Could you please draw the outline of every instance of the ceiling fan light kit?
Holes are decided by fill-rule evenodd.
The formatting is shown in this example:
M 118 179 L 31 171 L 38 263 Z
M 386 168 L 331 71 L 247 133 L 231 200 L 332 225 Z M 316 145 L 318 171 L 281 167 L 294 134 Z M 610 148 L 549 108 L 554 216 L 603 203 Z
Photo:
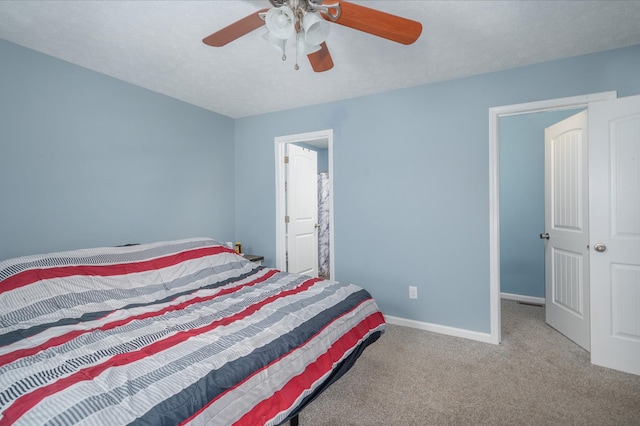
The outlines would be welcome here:
M 294 12 L 288 6 L 281 6 L 283 7 L 273 8 L 268 11 L 265 18 L 265 22 L 270 34 L 277 39 L 288 39 L 293 36 L 296 24 L 296 19 L 294 16 Z
M 329 3 L 324 0 L 268 0 L 273 7 L 269 9 L 262 9 L 204 38 L 203 43 L 215 47 L 220 47 L 266 24 L 268 32 L 262 37 L 270 44 L 282 51 L 282 61 L 286 60 L 286 41 L 295 35 L 296 61 L 294 69 L 299 70 L 297 62 L 298 54 L 306 54 L 314 71 L 323 72 L 334 67 L 326 43 L 329 35 L 331 22 L 335 23 L 403 44 L 410 44 L 416 41 L 422 30 L 422 25 L 418 22 L 345 1 Z
M 296 62 L 294 66 L 295 71 L 299 69 L 297 61 L 299 54 L 309 54 L 319 50 L 320 44 L 326 41 L 330 30 L 329 23 L 321 17 L 319 11 L 325 10 L 328 14 L 328 8 L 337 9 L 339 16 L 339 5 L 324 6 L 320 3 L 315 3 L 311 0 L 269 0 L 273 6 L 264 16 L 265 22 L 269 36 L 265 38 L 273 44 L 273 39 L 287 40 L 296 35 Z M 286 60 L 286 44 L 282 42 L 282 61 Z
M 313 46 L 318 46 L 323 42 L 327 40 L 330 31 L 330 27 L 329 23 L 321 17 L 319 13 L 307 13 L 303 19 L 303 28 L 305 37 L 304 38 L 306 43 Z

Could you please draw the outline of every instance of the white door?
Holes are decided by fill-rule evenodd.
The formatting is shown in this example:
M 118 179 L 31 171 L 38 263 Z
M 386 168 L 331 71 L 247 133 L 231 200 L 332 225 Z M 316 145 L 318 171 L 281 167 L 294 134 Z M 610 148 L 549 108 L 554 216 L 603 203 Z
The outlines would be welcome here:
M 587 112 L 583 111 L 545 129 L 545 233 L 540 236 L 546 238 L 545 249 L 545 302 L 546 322 L 560 332 L 588 351 L 590 350 L 590 327 L 588 227 L 589 223 L 588 195 Z
M 289 221 L 287 228 L 287 244 L 288 272 L 318 277 L 318 272 L 317 205 L 317 152 L 288 143 L 288 160 L 286 192 L 287 206 L 287 214 Z
M 640 375 L 640 95 L 609 101 L 589 103 L 589 132 L 590 204 L 591 290 L 592 363 Z

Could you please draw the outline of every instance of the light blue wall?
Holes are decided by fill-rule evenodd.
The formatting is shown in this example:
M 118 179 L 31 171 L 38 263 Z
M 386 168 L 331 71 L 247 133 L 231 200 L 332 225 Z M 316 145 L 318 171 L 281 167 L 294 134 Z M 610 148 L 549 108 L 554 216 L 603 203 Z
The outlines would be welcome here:
M 328 172 L 329 170 L 328 159 L 328 148 L 318 149 L 318 172 Z
M 265 254 L 266 265 L 275 265 L 275 196 L 274 137 L 334 128 L 334 206 L 336 279 L 361 284 L 371 291 L 385 314 L 431 323 L 488 333 L 490 329 L 489 298 L 489 222 L 488 111 L 491 107 L 612 90 L 617 90 L 621 97 L 640 93 L 640 45 L 632 47 L 354 99 L 237 120 L 235 130 L 236 236 L 255 253 Z M 408 298 L 408 285 L 417 285 L 419 298 L 413 301 Z
M 21 255 L 77 248 L 200 236 L 213 236 L 223 241 L 235 239 L 233 174 L 234 176 L 234 120 L 0 40 L 0 260 Z
M 519 295 L 545 298 L 544 243 L 538 236 L 545 230 L 544 197 L 544 129 L 576 113 L 578 110 L 564 111 L 544 112 L 504 117 L 499 119 L 500 192 L 500 283 L 502 292 Z

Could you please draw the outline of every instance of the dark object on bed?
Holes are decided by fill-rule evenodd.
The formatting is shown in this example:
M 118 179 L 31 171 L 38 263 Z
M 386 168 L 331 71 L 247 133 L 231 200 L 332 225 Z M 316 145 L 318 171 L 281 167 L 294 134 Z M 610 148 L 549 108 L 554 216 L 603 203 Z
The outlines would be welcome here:
M 385 330 L 384 320 L 370 294 L 358 286 L 280 272 L 248 261 L 220 243 L 210 239 L 192 239 L 168 242 L 65 252 L 0 261 L 0 424 L 164 424 L 275 425 L 297 420 L 299 411 L 352 366 L 367 345 L 374 342 Z

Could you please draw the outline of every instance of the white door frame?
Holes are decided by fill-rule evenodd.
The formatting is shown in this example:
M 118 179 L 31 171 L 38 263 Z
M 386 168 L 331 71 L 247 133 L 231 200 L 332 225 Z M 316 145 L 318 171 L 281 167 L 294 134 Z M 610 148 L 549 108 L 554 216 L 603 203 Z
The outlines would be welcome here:
M 285 242 L 286 230 L 284 219 L 286 210 L 285 189 L 285 171 L 284 160 L 286 144 L 291 143 L 301 142 L 313 145 L 315 141 L 326 140 L 328 150 L 329 196 L 330 269 L 330 279 L 335 280 L 334 243 L 333 169 L 333 129 L 329 129 L 320 131 L 275 137 L 274 140 L 275 164 L 276 204 L 276 268 L 285 271 L 286 269 L 286 246 Z
M 508 116 L 539 112 L 573 109 L 587 107 L 589 102 L 613 99 L 617 99 L 617 91 L 611 91 L 585 95 L 494 107 L 489 109 L 489 180 L 490 250 L 489 256 L 490 270 L 490 343 L 499 344 L 501 340 L 500 276 L 500 248 L 499 183 L 499 118 Z

